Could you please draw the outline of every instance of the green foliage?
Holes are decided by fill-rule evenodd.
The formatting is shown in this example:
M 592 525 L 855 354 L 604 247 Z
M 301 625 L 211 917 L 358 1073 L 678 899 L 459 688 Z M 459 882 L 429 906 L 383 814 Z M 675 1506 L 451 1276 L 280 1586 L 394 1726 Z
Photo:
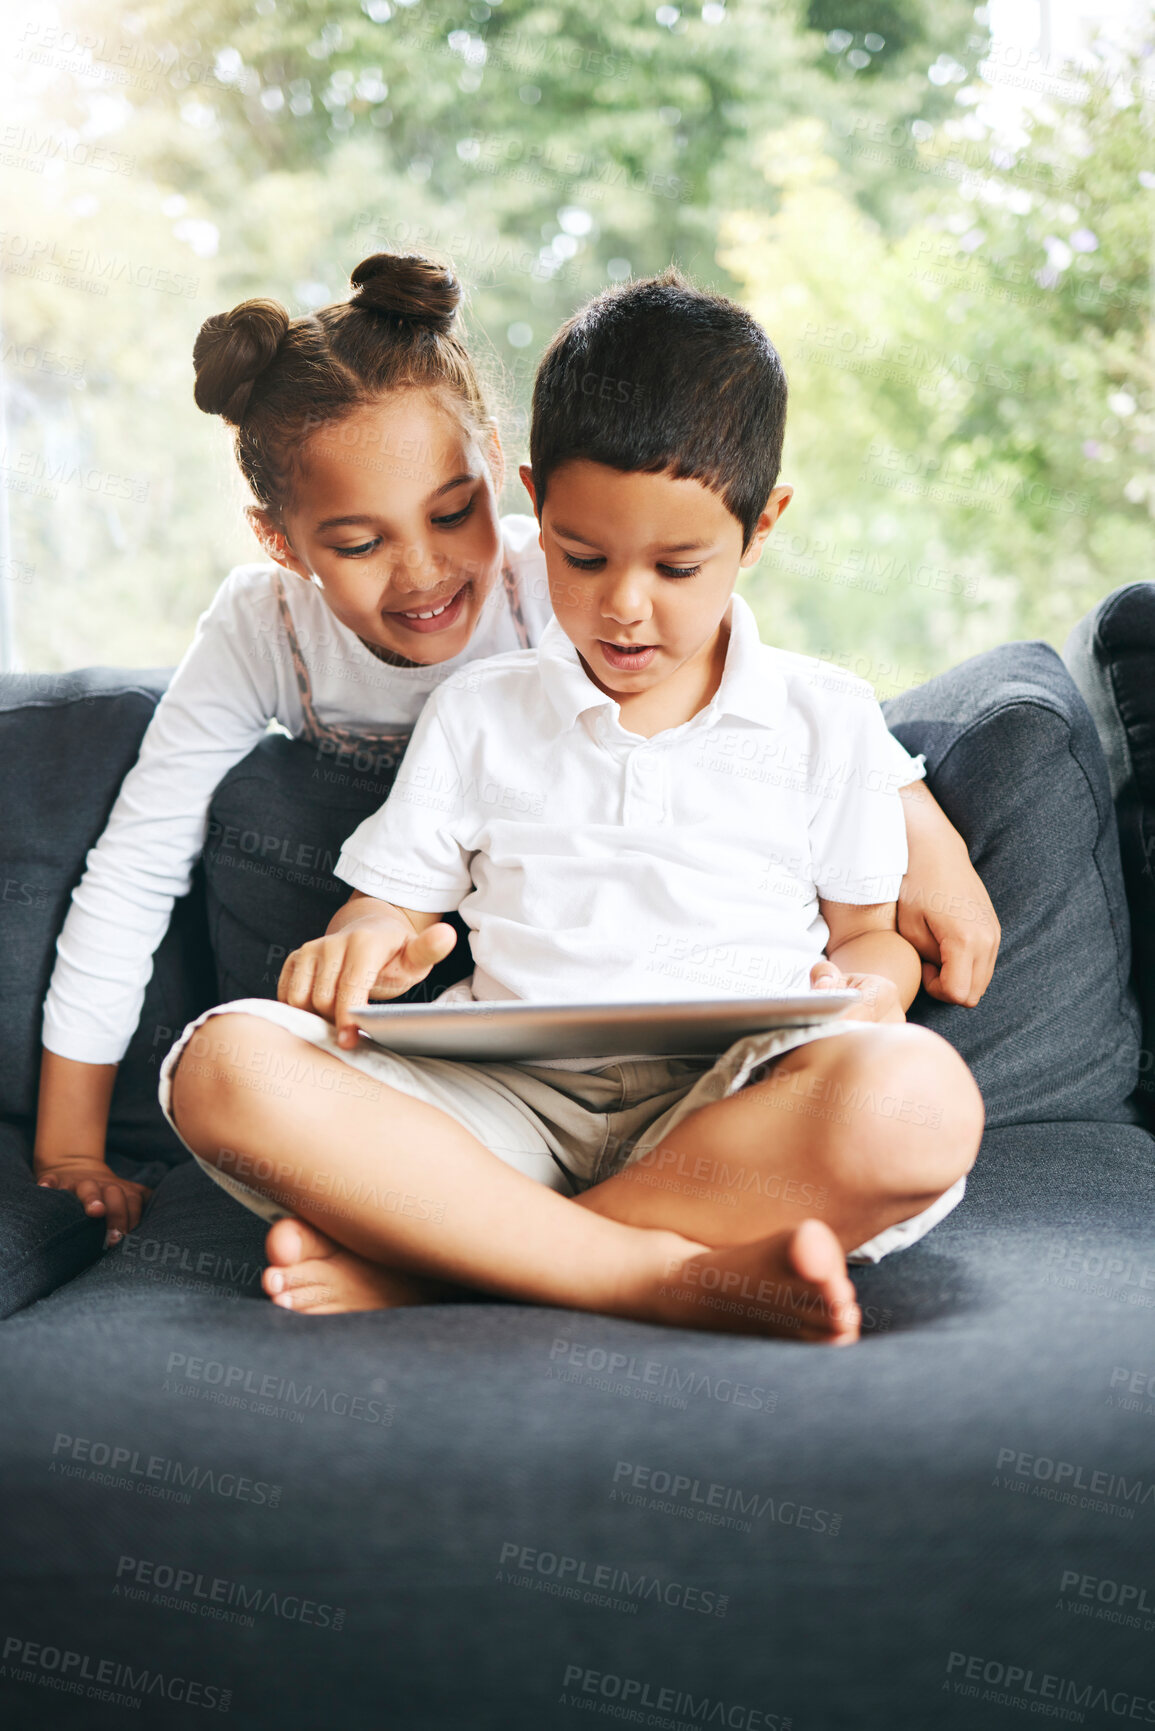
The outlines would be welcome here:
M 1041 635 L 1058 641 L 1102 592 L 1151 571 L 1155 378 L 1151 360 L 1150 286 L 1153 190 L 1142 168 L 1149 134 L 1134 68 L 1088 83 L 1066 111 L 1036 122 L 1013 155 L 980 128 L 955 120 L 918 146 L 928 169 L 964 169 L 924 196 L 925 214 L 896 239 L 887 238 L 848 196 L 818 127 L 805 124 L 766 140 L 759 160 L 780 194 L 777 211 L 730 218 L 722 257 L 783 349 L 794 393 L 786 459 L 799 496 L 753 587 L 769 630 L 821 650 L 845 650 L 849 623 L 864 673 L 900 689 L 926 671 L 1006 636 Z
M 231 561 L 254 556 L 222 432 L 192 407 L 190 352 L 200 320 L 249 294 L 274 294 L 298 311 L 342 295 L 349 267 L 375 249 L 421 250 L 453 259 L 468 289 L 467 328 L 517 460 L 535 358 L 560 320 L 607 281 L 680 262 L 698 281 L 740 294 L 765 320 L 786 356 L 794 392 L 787 464 L 799 494 L 750 586 L 769 631 L 793 646 L 856 661 L 886 689 L 1024 629 L 1059 637 L 1093 596 L 1142 569 L 1151 549 L 1150 191 L 1136 175 L 1149 153 L 1149 127 L 1118 81 L 1066 86 L 1025 142 L 1008 150 L 979 121 L 977 69 L 989 42 L 963 0 L 756 0 L 662 8 L 647 0 L 363 0 L 139 0 L 65 0 L 60 26 L 37 24 L 21 37 L 15 69 L 41 86 L 29 141 L 6 168 L 4 339 L 15 557 L 23 577 L 12 585 L 26 664 L 174 660 Z M 1097 243 L 1081 253 L 1069 238 L 1083 228 Z M 513 481 L 506 506 L 525 506 Z

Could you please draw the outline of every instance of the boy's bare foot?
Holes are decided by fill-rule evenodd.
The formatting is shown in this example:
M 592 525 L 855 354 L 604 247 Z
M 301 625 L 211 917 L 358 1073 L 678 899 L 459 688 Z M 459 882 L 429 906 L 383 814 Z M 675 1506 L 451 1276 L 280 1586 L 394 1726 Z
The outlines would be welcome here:
M 841 1345 L 857 1340 L 860 1329 L 860 1315 L 841 1244 L 827 1224 L 811 1218 L 793 1229 L 750 1243 L 706 1251 L 676 1263 L 659 1289 L 659 1319 L 671 1324 L 714 1331 L 779 1336 L 808 1342 Z
M 266 1248 L 269 1264 L 262 1277 L 262 1285 L 275 1304 L 306 1314 L 330 1314 L 398 1307 L 431 1302 L 448 1295 L 450 1289 L 440 1283 L 388 1269 L 364 1259 L 325 1236 L 302 1219 L 286 1218 L 277 1221 L 266 1236 Z

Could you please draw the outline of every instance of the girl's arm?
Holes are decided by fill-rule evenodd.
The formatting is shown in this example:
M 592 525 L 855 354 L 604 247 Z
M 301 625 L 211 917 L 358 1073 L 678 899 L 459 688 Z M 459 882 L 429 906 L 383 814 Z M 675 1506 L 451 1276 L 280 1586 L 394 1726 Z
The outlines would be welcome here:
M 257 744 L 279 707 L 276 673 L 269 650 L 278 640 L 275 601 L 267 581 L 241 571 L 228 580 L 198 625 L 197 636 L 160 701 L 102 835 L 90 854 L 61 932 L 44 1014 L 40 1110 L 34 1158 L 37 1178 L 82 1195 L 90 1215 L 121 1219 L 119 1198 L 106 1189 L 111 1185 L 128 1197 L 127 1228 L 138 1220 L 143 1193 L 115 1178 L 104 1163 L 109 1104 L 116 1070 L 138 1022 L 155 951 L 168 926 L 174 901 L 188 890 L 194 865 L 203 848 L 209 804 L 218 781 Z
M 109 1107 L 117 1070 L 116 1064 L 98 1065 L 76 1062 L 45 1050 L 42 1056 L 39 1103 L 33 1164 L 41 1186 L 73 1190 L 91 1218 L 106 1218 L 106 1244 L 114 1244 L 137 1225 L 150 1189 L 117 1177 L 104 1161 L 104 1147 Z
M 999 922 L 983 884 L 970 861 L 966 846 L 922 780 L 901 788 L 910 862 L 899 893 L 897 928 L 922 958 L 922 984 L 929 994 L 940 1001 L 974 1007 L 990 983 L 1001 938 Z

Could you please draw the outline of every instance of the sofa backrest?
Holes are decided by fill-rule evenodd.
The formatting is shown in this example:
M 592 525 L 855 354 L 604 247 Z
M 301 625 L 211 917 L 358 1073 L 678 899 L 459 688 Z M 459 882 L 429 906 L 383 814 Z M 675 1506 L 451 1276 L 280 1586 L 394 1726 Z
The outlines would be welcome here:
M 1143 1013 L 1143 1036 L 1137 1096 L 1149 1127 L 1155 1128 L 1155 581 L 1125 585 L 1108 596 L 1079 623 L 1064 646 L 1064 659 L 1096 722 L 1106 758 L 1117 811 L 1123 873 L 1131 915 L 1133 981 Z
M 204 859 L 207 912 L 220 1002 L 251 996 L 275 997 L 280 970 L 287 953 L 320 934 L 351 892 L 332 872 L 344 841 L 387 797 L 396 770 L 391 752 L 341 752 L 271 733 L 222 779 L 212 801 Z M 457 949 L 405 998 L 427 1001 L 472 968 L 464 924 L 454 916 L 460 934 Z
M 1002 924 L 1002 945 L 991 986 L 976 1009 L 944 1005 L 920 992 L 910 1018 L 942 1033 L 968 1059 L 983 1092 L 990 1126 L 1057 1120 L 1134 1121 L 1138 1115 L 1132 1099 L 1139 1067 L 1139 1013 L 1130 985 L 1131 927 L 1120 865 L 1118 835 L 1106 764 L 1092 717 L 1059 656 L 1044 643 L 1013 643 L 982 654 L 883 705 L 889 725 L 909 751 L 926 753 L 929 785 L 966 842 Z
M 930 785 L 966 840 L 1003 923 L 1003 947 L 992 987 L 974 1011 L 940 1005 L 920 993 L 911 1017 L 941 1031 L 966 1056 L 981 1083 L 991 1124 L 1078 1118 L 1129 1121 L 1139 1062 L 1139 1018 L 1129 984 L 1130 932 L 1108 776 L 1091 715 L 1058 657 L 1043 644 L 1014 644 L 978 657 L 885 705 L 890 725 L 909 750 L 927 754 Z M 343 840 L 389 791 L 392 766 L 369 757 L 341 757 L 271 734 L 224 778 L 213 799 L 201 881 L 180 906 L 157 958 L 142 1017 L 118 1081 L 110 1145 L 141 1159 L 185 1157 L 155 1106 L 156 1067 L 183 1023 L 209 1004 L 243 996 L 274 996 L 283 955 L 323 929 L 348 892 L 331 872 Z M 0 998 L 6 1035 L 0 1050 L 0 1116 L 29 1123 L 35 1110 L 41 1006 L 67 901 L 139 744 L 166 675 L 97 669 L 61 676 L 10 676 L 0 680 L 0 749 L 10 817 L 0 841 Z M 431 996 L 470 966 L 465 940 L 415 995 Z
M 168 676 L 164 671 L 130 672 L 97 668 L 57 675 L 5 675 L 0 678 L 0 761 L 4 784 L 4 819 L 0 841 L 0 1117 L 30 1127 L 34 1123 L 39 1072 L 41 1010 L 55 956 L 55 944 L 73 888 L 83 872 L 87 852 L 99 836 Z M 157 956 L 138 1029 L 119 1072 L 110 1125 L 110 1149 L 141 1159 L 180 1159 L 186 1152 L 162 1119 L 156 1100 L 156 1068 L 179 1028 L 213 998 L 201 889 L 196 885 L 180 905 Z

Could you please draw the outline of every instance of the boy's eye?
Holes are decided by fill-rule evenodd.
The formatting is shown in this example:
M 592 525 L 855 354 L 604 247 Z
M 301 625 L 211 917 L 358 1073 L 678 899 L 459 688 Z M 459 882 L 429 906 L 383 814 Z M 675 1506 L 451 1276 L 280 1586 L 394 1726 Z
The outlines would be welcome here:
M 563 558 L 568 565 L 575 569 L 585 571 L 594 571 L 604 564 L 604 559 L 600 556 L 583 559 L 563 550 Z
M 348 558 L 362 557 L 373 551 L 379 544 L 379 540 L 375 539 L 365 543 L 350 547 L 336 547 L 332 549 L 339 557 Z
M 701 570 L 701 564 L 685 567 L 676 567 L 664 565 L 658 565 L 659 571 L 665 576 L 671 578 L 691 578 Z
M 451 527 L 463 521 L 473 510 L 474 501 L 471 499 L 461 510 L 449 515 L 432 518 L 434 525 L 441 527 Z

